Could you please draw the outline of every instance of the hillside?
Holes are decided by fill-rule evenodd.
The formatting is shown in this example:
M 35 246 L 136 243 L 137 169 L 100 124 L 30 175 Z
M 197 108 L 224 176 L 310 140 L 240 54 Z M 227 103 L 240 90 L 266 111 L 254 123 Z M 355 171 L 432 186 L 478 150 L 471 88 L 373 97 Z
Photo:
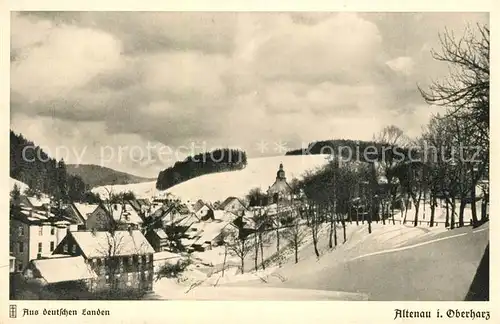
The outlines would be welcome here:
M 110 189 L 115 193 L 128 191 L 132 191 L 138 197 L 150 197 L 164 194 L 168 192 L 185 200 L 194 200 L 201 199 L 209 201 L 222 201 L 230 196 L 244 197 L 252 188 L 259 187 L 264 191 L 273 184 L 280 163 L 283 163 L 288 181 L 302 176 L 306 171 L 315 169 L 327 163 L 327 155 L 311 155 L 307 156 L 280 156 L 248 159 L 247 165 L 243 170 L 216 173 L 201 176 L 182 183 L 172 187 L 165 191 L 157 191 L 155 181 L 134 184 L 97 187 L 92 190 L 94 193 L 98 193 L 102 196 L 106 196 L 106 188 Z
M 10 190 L 14 190 L 13 189 L 16 184 L 18 188 L 21 193 L 24 193 L 27 188 L 28 190 L 28 185 L 18 180 L 11 178 L 10 179 Z
M 247 165 L 247 159 L 246 152 L 239 150 L 226 148 L 224 149 L 218 149 L 208 152 L 200 153 L 189 157 L 182 161 L 178 161 L 172 166 L 160 172 L 157 179 L 156 188 L 160 190 L 166 190 L 176 185 L 197 177 L 214 173 L 241 170 Z
M 107 185 L 131 184 L 154 180 L 150 178 L 145 178 L 114 170 L 109 168 L 96 165 L 87 165 L 79 164 L 81 165 L 68 164 L 66 167 L 69 174 L 78 176 L 91 188 Z

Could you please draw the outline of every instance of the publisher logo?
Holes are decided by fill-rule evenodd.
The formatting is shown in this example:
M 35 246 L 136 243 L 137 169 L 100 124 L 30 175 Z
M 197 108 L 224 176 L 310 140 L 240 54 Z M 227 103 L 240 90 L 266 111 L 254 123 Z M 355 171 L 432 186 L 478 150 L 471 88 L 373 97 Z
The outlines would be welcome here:
M 9 308 L 9 318 L 17 318 L 17 306 L 15 305 L 10 305 Z

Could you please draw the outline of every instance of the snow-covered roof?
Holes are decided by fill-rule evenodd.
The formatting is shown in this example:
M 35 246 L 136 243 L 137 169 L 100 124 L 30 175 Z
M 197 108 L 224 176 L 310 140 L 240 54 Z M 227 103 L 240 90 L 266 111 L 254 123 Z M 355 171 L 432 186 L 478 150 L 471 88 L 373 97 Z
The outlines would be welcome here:
M 160 239 L 166 239 L 167 237 L 167 236 L 164 230 L 160 228 L 153 230 Z
M 227 198 L 219 205 L 219 209 L 225 209 L 229 203 L 230 203 L 235 200 L 236 200 L 240 203 L 242 207 L 245 207 L 245 205 L 239 198 L 232 196 Z
M 140 224 L 143 222 L 141 218 L 134 208 L 128 203 L 124 203 L 126 204 L 112 204 L 111 207 L 111 213 L 115 221 L 120 221 L 124 223 L 133 224 Z
M 200 244 L 213 241 L 216 237 L 220 235 L 221 231 L 231 222 L 227 221 L 219 221 L 215 221 L 205 222 L 196 227 L 200 230 L 201 230 L 201 233 L 196 241 L 196 243 L 200 243 Z
M 96 273 L 88 266 L 83 257 L 79 256 L 74 257 L 67 257 L 33 260 L 32 262 L 33 266 L 40 272 L 40 274 L 48 284 L 69 281 L 74 281 L 86 279 L 97 278 Z
M 38 210 L 28 207 L 21 206 L 20 212 L 14 215 L 14 216 L 17 220 L 30 223 L 31 222 L 39 223 L 49 221 L 53 221 L 58 219 L 55 219 L 55 215 L 46 211 Z
M 105 257 L 110 255 L 119 256 L 154 253 L 154 250 L 142 233 L 138 230 L 133 230 L 129 231 L 116 231 L 113 237 L 109 232 L 101 231 L 93 232 L 85 231 L 70 232 L 82 251 L 87 258 L 96 257 Z M 109 251 L 110 244 L 112 248 L 110 253 Z
M 41 207 L 44 205 L 50 205 L 50 198 L 45 197 L 41 197 L 39 200 L 37 197 L 27 197 L 28 200 L 33 207 Z
M 228 221 L 232 221 L 238 217 L 237 215 L 229 211 L 221 210 L 214 210 L 214 218 L 217 220 Z
M 98 204 L 78 203 L 74 203 L 74 205 L 78 212 L 84 219 L 86 221 L 88 217 L 88 215 L 94 212 L 99 206 Z

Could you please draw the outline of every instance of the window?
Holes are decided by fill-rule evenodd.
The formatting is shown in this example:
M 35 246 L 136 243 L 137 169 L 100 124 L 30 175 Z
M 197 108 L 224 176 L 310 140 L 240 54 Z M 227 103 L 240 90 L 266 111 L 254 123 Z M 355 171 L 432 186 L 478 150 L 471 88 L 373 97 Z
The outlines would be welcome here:
M 128 263 L 130 266 L 133 265 L 133 257 L 129 257 L 128 259 Z
M 134 275 L 133 277 L 134 273 L 130 273 L 132 272 L 128 273 L 127 281 L 129 282 L 133 281 L 134 277 Z
M 23 253 L 24 251 L 24 243 L 22 242 L 17 243 L 19 244 L 19 248 L 17 249 L 19 249 L 19 253 Z
M 105 275 L 106 283 L 110 283 L 110 276 L 109 275 Z
M 142 263 L 144 263 L 145 265 L 146 261 L 146 257 L 144 254 L 141 259 L 142 259 Z
M 76 254 L 76 244 L 72 245 L 71 253 L 72 252 L 74 254 Z
M 55 248 L 55 242 L 51 241 L 53 242 L 50 242 L 50 252 L 53 252 Z
M 51 235 L 55 235 L 55 228 L 53 227 L 51 227 L 50 233 Z
M 68 243 L 64 244 L 63 249 L 64 253 L 68 253 L 68 244 L 66 244 Z
M 17 269 L 19 272 L 22 271 L 23 267 L 22 263 L 18 263 L 17 265 Z
M 24 225 L 23 227 L 22 225 L 18 227 L 18 231 L 20 236 L 23 236 L 24 234 Z
M 43 225 L 40 225 L 39 228 L 39 236 L 43 236 Z
M 42 253 L 42 243 L 40 243 L 42 242 L 38 243 L 38 253 Z

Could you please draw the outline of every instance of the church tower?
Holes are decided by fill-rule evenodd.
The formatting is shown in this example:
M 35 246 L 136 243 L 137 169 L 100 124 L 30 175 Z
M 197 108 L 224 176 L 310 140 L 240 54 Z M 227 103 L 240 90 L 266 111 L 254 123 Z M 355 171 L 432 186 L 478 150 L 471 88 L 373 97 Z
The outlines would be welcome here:
M 286 199 L 288 200 L 291 194 L 291 188 L 287 182 L 286 179 L 284 168 L 282 163 L 280 163 L 279 168 L 276 175 L 276 179 L 273 185 L 269 187 L 268 191 L 268 195 L 271 199 L 271 201 L 276 202 L 278 197 L 282 197 L 279 199 Z
M 283 169 L 283 164 L 281 163 L 280 163 L 278 172 L 277 173 L 276 181 L 283 181 L 287 182 L 286 181 L 285 171 Z

